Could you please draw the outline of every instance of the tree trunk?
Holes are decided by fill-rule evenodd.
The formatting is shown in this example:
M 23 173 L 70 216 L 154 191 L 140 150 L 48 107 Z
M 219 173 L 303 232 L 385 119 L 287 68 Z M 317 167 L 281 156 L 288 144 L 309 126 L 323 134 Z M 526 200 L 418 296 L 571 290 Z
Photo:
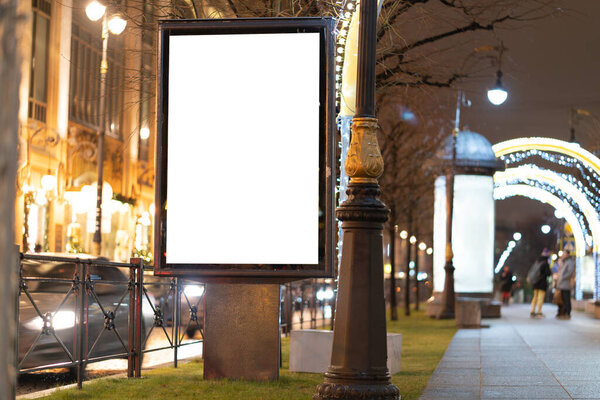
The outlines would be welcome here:
M 2 194 L 0 204 L 0 276 L 0 304 L 2 304 L 0 338 L 0 399 L 11 399 L 15 398 L 16 372 L 16 345 L 17 327 L 16 314 L 18 287 L 17 276 L 17 263 L 14 228 L 15 212 L 15 185 L 17 158 L 19 92 L 20 74 L 20 61 L 17 44 L 17 0 L 0 0 L 0 89 L 0 157 L 0 190 Z
M 405 309 L 405 315 L 410 317 L 410 268 L 411 254 L 412 246 L 410 242 L 410 238 L 412 234 L 412 225 L 413 221 L 412 209 L 409 209 L 408 214 L 408 224 L 406 244 L 406 255 L 405 278 L 405 299 L 404 303 Z
M 419 269 L 419 248 L 417 243 L 415 243 L 415 260 L 414 264 L 415 280 L 415 310 L 419 311 L 419 283 L 418 279 Z
M 397 308 L 396 285 L 395 277 L 396 271 L 396 267 L 395 265 L 396 261 L 395 256 L 396 248 L 395 250 L 396 235 L 394 223 L 394 212 L 392 208 L 390 216 L 389 230 L 390 244 L 390 263 L 391 267 L 390 271 L 390 310 L 391 320 L 396 321 L 398 318 Z

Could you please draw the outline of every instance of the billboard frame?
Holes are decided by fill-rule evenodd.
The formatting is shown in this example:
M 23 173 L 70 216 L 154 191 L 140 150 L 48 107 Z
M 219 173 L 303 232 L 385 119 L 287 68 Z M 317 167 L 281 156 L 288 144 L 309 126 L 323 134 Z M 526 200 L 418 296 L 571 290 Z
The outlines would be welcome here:
M 334 254 L 336 227 L 334 215 L 336 174 L 335 123 L 335 92 L 334 51 L 335 47 L 334 22 L 332 18 L 252 18 L 245 19 L 173 20 L 160 20 L 158 26 L 159 52 L 158 56 L 156 161 L 155 188 L 154 267 L 155 275 L 164 276 L 185 276 L 207 281 L 224 281 L 244 279 L 265 282 L 281 282 L 299 279 L 333 277 Z M 166 262 L 167 210 L 167 174 L 169 70 L 169 38 L 174 35 L 203 35 L 283 33 L 302 33 L 305 32 L 319 33 L 320 50 L 319 119 L 319 207 L 323 214 L 319 222 L 319 257 L 318 264 L 265 265 L 255 264 L 170 264 Z

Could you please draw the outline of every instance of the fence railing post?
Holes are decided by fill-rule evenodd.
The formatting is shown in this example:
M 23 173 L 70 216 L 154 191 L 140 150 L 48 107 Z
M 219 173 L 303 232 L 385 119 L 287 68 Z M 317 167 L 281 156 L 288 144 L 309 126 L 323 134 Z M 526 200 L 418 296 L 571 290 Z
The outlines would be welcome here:
M 181 305 L 180 296 L 180 281 L 178 277 L 174 278 L 175 282 L 175 287 L 173 307 L 173 312 L 174 340 L 174 358 L 173 360 L 174 368 L 178 368 L 178 347 L 180 344 L 180 335 L 179 331 L 180 319 L 180 309 Z
M 129 289 L 128 314 L 128 354 L 127 375 L 129 379 L 134 376 L 134 356 L 135 346 L 134 348 L 135 318 L 136 276 L 136 266 L 134 266 L 136 259 L 131 259 L 130 261 L 128 291 Z
M 79 278 L 76 303 L 79 307 L 79 320 L 77 326 L 77 365 L 77 387 L 81 390 L 85 369 L 85 361 L 87 349 L 86 349 L 87 323 L 85 316 L 85 308 L 87 296 L 86 288 L 87 270 L 86 264 L 77 259 L 76 269 L 77 267 Z
M 141 364 L 143 348 L 142 347 L 142 337 L 143 333 L 142 324 L 142 308 L 144 292 L 143 281 L 143 259 L 137 259 L 137 271 L 136 302 L 135 346 L 135 377 L 141 377 Z
M 293 315 L 295 311 L 295 308 L 293 300 L 293 296 L 292 292 L 293 288 L 292 283 L 287 284 L 287 294 L 286 317 L 286 336 L 289 336 L 292 329 L 293 321 Z
M 22 265 L 21 260 L 20 245 L 15 245 L 14 249 L 15 259 L 17 264 L 18 278 L 18 288 L 16 292 L 15 307 L 15 312 L 14 316 L 15 326 L 16 331 L 14 337 L 14 355 L 13 353 L 14 361 L 15 372 L 18 377 L 19 371 L 19 343 L 20 311 L 20 298 L 21 288 L 23 283 L 22 276 Z M 14 392 L 9 395 L 13 398 L 16 396 L 16 387 L 14 383 L 11 389 Z

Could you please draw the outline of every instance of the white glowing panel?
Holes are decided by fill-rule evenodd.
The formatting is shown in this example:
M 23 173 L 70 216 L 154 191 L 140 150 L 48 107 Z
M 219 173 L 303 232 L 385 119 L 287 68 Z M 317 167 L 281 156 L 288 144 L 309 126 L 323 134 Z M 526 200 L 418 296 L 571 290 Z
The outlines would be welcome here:
M 455 291 L 459 293 L 491 293 L 493 289 L 493 268 L 494 219 L 493 178 L 488 176 L 470 175 L 456 175 L 455 180 L 454 211 L 452 232 L 453 240 Z M 445 275 L 444 267 L 445 261 L 445 243 L 446 239 L 445 228 L 446 221 L 445 198 L 445 177 L 441 176 L 437 178 L 435 185 L 434 234 L 434 291 L 443 292 Z
M 275 33 L 269 34 L 194 35 L 172 35 L 169 42 L 167 205 L 166 262 L 196 264 L 318 264 L 319 162 L 319 33 Z
M 595 264 L 593 255 L 585 255 L 587 256 L 581 257 L 582 261 L 581 278 L 581 289 L 583 292 L 594 293 L 595 273 Z

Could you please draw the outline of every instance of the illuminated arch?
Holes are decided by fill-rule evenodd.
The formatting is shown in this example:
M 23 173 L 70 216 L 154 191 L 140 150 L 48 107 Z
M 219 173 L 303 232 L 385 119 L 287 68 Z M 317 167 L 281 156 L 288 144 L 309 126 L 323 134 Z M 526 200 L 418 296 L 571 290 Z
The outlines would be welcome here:
M 502 200 L 510 197 L 519 196 L 526 197 L 544 203 L 548 204 L 561 213 L 572 228 L 575 240 L 575 256 L 580 257 L 585 256 L 586 250 L 586 246 L 584 234 L 579 222 L 571 208 L 567 203 L 556 196 L 542 189 L 524 184 L 512 184 L 508 185 L 499 186 L 494 189 L 494 200 Z
M 535 137 L 529 138 L 520 138 L 503 141 L 492 146 L 497 158 L 511 153 L 532 150 L 548 151 L 567 155 L 576 159 L 589 166 L 600 176 L 600 159 L 590 152 L 582 148 L 579 144 L 567 142 L 553 138 Z
M 497 172 L 494 176 L 496 186 L 508 185 L 510 181 L 519 181 L 534 180 L 551 185 L 571 197 L 575 203 L 579 206 L 589 226 L 593 240 L 593 251 L 597 253 L 600 248 L 600 223 L 598 213 L 584 194 L 574 185 L 551 170 L 542 169 L 530 166 L 521 166 L 514 168 L 510 168 L 501 172 Z

